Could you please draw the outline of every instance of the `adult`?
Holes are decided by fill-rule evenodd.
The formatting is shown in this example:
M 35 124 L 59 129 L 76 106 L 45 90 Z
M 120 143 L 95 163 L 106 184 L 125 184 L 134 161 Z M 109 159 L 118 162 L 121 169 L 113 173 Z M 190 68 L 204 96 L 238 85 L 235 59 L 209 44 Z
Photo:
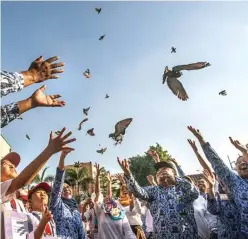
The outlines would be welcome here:
M 65 172 L 64 161 L 66 157 L 73 149 L 69 149 L 67 150 L 63 150 L 61 154 L 59 162 L 56 173 L 55 180 L 51 194 L 50 209 L 53 215 L 57 230 L 57 235 L 62 238 L 85 239 L 85 233 L 84 231 L 80 213 L 78 209 L 78 205 L 72 194 L 72 189 L 69 184 L 64 183 Z
M 176 177 L 176 170 L 173 164 L 166 162 L 159 162 L 155 164 L 157 183 L 158 181 L 158 186 L 140 187 L 133 177 L 129 168 L 129 164 L 126 159 L 122 162 L 118 157 L 118 162 L 124 172 L 124 180 L 125 180 L 129 191 L 133 193 L 136 197 L 149 203 L 151 212 L 153 219 L 153 237 L 157 239 L 161 238 L 165 239 L 182 238 L 198 238 L 197 226 L 194 218 L 193 201 L 198 198 L 199 194 L 196 188 L 185 179 L 179 178 Z
M 44 61 L 42 56 L 41 56 L 32 62 L 28 70 L 18 73 L 16 72 L 12 73 L 4 71 L 1 71 L 0 83 L 1 85 L 1 97 L 15 92 L 20 91 L 24 88 L 34 83 L 39 83 L 49 79 L 56 79 L 60 77 L 56 74 L 65 71 L 62 69 L 58 69 L 58 67 L 64 66 L 64 63 L 52 63 L 60 58 L 56 56 L 48 59 Z M 33 93 L 30 97 L 24 100 L 6 105 L 1 106 L 1 129 L 7 125 L 12 121 L 18 117 L 23 113 L 33 108 L 40 107 L 60 107 L 65 105 L 64 101 L 57 100 L 57 98 L 62 97 L 59 95 L 50 95 L 46 96 L 44 93 L 45 85 L 44 85 Z

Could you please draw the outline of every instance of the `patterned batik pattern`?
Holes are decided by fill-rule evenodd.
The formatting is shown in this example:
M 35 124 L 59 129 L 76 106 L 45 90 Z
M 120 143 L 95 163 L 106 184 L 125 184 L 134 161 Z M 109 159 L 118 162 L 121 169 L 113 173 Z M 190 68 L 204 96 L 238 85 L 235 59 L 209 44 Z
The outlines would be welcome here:
M 167 189 L 161 186 L 150 186 L 142 188 L 138 184 L 135 180 L 132 175 L 129 177 L 123 176 L 127 184 L 128 190 L 132 192 L 136 197 L 142 200 L 148 201 L 150 208 L 151 214 L 153 218 L 153 231 L 154 229 L 153 238 L 156 239 L 176 239 L 180 238 L 183 239 L 190 238 L 192 239 L 199 238 L 196 223 L 194 217 L 193 201 L 198 198 L 199 194 L 196 188 L 187 181 L 183 179 L 177 178 L 176 186 L 172 186 Z
M 236 239 L 238 238 L 238 234 L 239 228 L 238 229 L 239 221 L 239 213 L 237 212 L 237 208 L 233 201 L 227 200 L 221 200 L 219 193 L 216 193 L 216 198 L 210 199 L 212 198 L 207 197 L 207 203 L 208 201 L 207 207 L 209 212 L 212 214 L 217 216 L 217 218 L 218 238 L 223 239 Z
M 207 159 L 208 159 L 212 166 L 215 172 L 219 178 L 224 184 L 228 188 L 229 194 L 228 193 L 228 198 L 233 198 L 235 203 L 237 207 L 237 210 L 240 216 L 240 233 L 245 236 L 248 237 L 248 179 L 244 179 L 237 175 L 231 170 L 230 170 L 210 145 L 209 143 L 205 143 L 202 147 Z
M 54 220 L 56 225 L 57 235 L 63 239 L 67 239 L 71 238 L 76 239 L 85 239 L 85 235 L 81 218 L 81 216 L 78 210 L 71 211 L 69 207 L 65 204 L 63 202 L 61 197 L 64 183 L 65 170 L 61 171 L 58 167 L 57 170 L 54 184 L 51 195 L 50 209 L 53 215 Z

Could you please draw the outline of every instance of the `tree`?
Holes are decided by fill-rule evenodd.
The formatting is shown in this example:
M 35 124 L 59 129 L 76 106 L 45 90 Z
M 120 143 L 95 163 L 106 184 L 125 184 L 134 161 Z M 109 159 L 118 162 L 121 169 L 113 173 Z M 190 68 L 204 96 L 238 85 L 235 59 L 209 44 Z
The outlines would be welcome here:
M 41 173 L 36 175 L 34 179 L 32 180 L 31 184 L 34 183 L 39 184 L 37 183 L 46 182 L 50 182 L 52 185 L 55 179 L 56 178 L 52 175 L 47 175 L 45 178 L 45 174 L 47 170 L 50 167 L 45 167 L 41 172 Z
M 88 169 L 83 167 L 80 167 L 80 164 L 76 163 L 75 162 L 74 168 L 67 169 L 65 173 L 65 180 L 67 180 L 71 185 L 73 189 L 77 188 L 77 195 L 74 197 L 77 197 L 82 194 L 81 191 L 86 191 L 87 187 L 87 186 L 89 183 L 93 183 L 94 181 L 89 175 Z
M 140 186 L 148 186 L 149 182 L 147 181 L 146 176 L 151 175 L 155 176 L 156 172 L 154 166 L 154 161 L 150 156 L 145 153 L 144 155 L 138 155 L 130 158 L 130 169 L 137 182 L 138 182 Z M 155 150 L 158 154 L 160 158 L 161 161 L 168 161 L 171 157 L 166 150 L 164 150 L 160 144 L 156 143 L 156 146 L 150 146 L 148 150 L 147 151 L 151 150 Z

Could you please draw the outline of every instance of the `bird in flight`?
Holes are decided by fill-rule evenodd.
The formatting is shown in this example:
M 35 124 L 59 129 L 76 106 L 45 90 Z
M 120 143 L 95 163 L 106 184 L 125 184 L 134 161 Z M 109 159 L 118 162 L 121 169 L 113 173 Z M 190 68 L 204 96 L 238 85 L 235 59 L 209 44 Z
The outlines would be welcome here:
M 83 109 L 83 113 L 87 116 L 88 116 L 88 112 L 90 109 L 90 107 Z
M 104 39 L 105 35 L 101 35 L 103 36 L 100 36 L 99 40 L 102 41 Z
M 95 10 L 99 15 L 101 11 L 101 8 L 95 8 Z
M 90 78 L 91 78 L 90 70 L 88 69 L 86 70 L 85 70 L 83 74 L 87 79 Z
M 19 116 L 16 118 L 22 120 L 24 119 L 20 116 Z
M 30 139 L 30 138 L 28 134 L 26 134 L 26 137 L 29 141 Z
M 82 120 L 79 125 L 78 130 L 81 130 L 81 128 L 84 122 L 88 121 L 88 118 L 86 118 Z
M 125 131 L 129 125 L 132 121 L 134 119 L 130 118 L 128 118 L 123 120 L 122 120 L 118 122 L 115 126 L 115 132 L 110 134 L 109 133 L 109 138 L 111 138 L 115 141 L 115 145 L 114 143 L 115 147 L 117 144 L 121 144 L 123 140 L 124 134 L 125 136 Z
M 198 63 L 193 63 L 191 64 L 174 66 L 170 71 L 166 65 L 163 76 L 163 81 L 162 83 L 164 84 L 166 80 L 168 86 L 173 93 L 181 100 L 185 101 L 189 98 L 186 91 L 183 86 L 182 83 L 176 78 L 180 78 L 183 75 L 181 71 L 184 70 L 196 70 L 204 68 L 210 66 L 210 63 L 204 62 L 196 62 Z
M 222 90 L 224 91 L 219 92 L 219 95 L 226 96 L 227 95 L 226 90 Z
M 94 128 L 90 129 L 89 129 L 86 134 L 89 134 L 91 136 L 95 136 L 94 129 Z
M 107 148 L 108 147 L 104 148 L 103 148 L 99 150 L 96 150 L 96 152 L 101 154 L 102 155 L 105 151 L 106 153 Z
M 109 98 L 109 96 L 110 95 L 106 94 L 105 99 Z
M 174 47 L 171 48 L 171 53 L 176 53 L 176 48 Z

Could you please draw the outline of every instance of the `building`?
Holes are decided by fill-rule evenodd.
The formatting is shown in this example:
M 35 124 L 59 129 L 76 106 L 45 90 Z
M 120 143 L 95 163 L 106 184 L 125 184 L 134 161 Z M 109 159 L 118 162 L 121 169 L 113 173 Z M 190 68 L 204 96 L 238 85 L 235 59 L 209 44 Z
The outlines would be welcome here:
M 198 180 L 204 178 L 203 174 L 201 173 L 197 174 L 194 174 L 186 175 L 191 178 L 194 183 L 195 184 L 196 184 Z
M 3 136 L 4 135 L 1 135 L 0 142 L 0 155 L 1 159 L 10 152 L 11 152 L 12 149 L 10 145 L 7 141 Z

